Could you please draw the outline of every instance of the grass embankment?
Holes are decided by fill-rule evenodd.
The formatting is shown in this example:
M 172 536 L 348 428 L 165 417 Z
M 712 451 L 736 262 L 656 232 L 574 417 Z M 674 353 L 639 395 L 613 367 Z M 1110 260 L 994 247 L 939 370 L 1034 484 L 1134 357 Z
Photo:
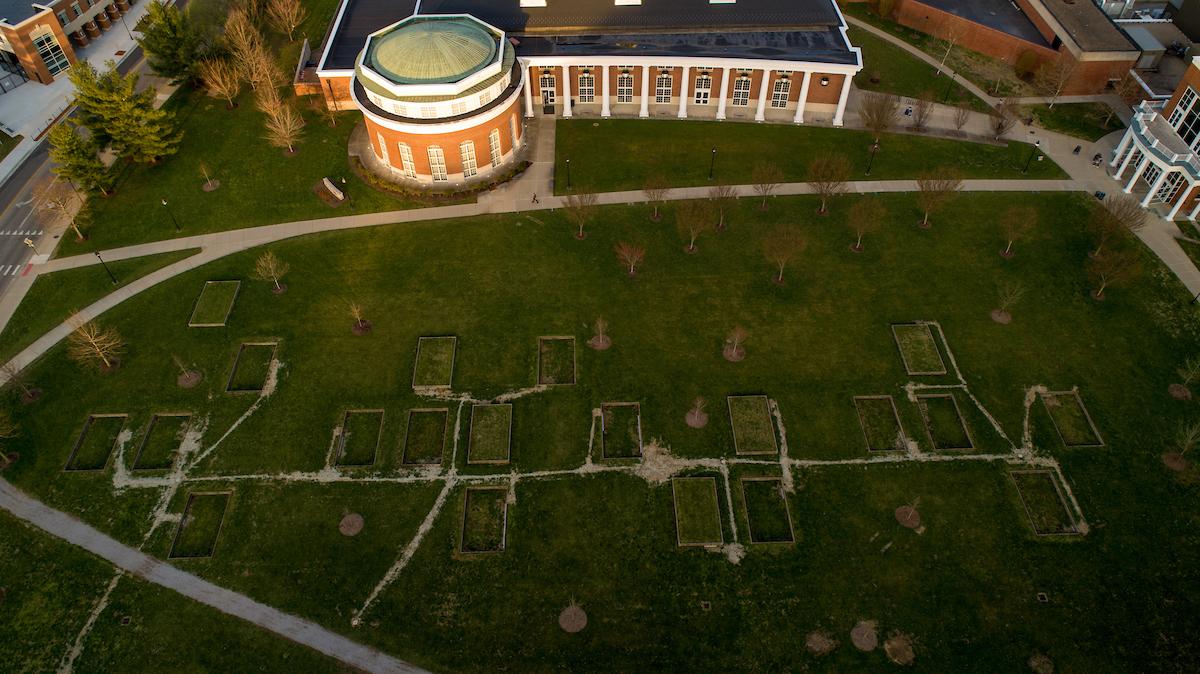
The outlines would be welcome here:
M 951 82 L 946 75 L 938 75 L 937 68 L 915 57 L 901 48 L 861 28 L 849 27 L 848 32 L 851 44 L 862 48 L 864 68 L 853 80 L 859 89 L 895 94 L 899 96 L 924 99 L 984 112 L 989 109 L 987 104 L 957 82 Z

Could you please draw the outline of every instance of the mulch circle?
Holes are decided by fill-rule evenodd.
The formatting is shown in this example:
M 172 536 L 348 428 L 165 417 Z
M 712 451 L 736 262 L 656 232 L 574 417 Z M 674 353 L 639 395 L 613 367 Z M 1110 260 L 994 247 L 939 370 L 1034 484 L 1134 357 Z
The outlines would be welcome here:
M 852 252 L 859 253 L 864 251 L 865 247 L 857 244 L 851 244 L 849 248 Z
M 745 357 L 745 349 L 741 347 L 734 348 L 730 346 L 726 346 L 723 350 L 723 355 L 726 360 L 730 362 L 741 362 Z
M 887 656 L 895 664 L 907 666 L 912 664 L 915 658 L 915 654 L 912 645 L 911 640 L 908 636 L 901 633 L 897 633 L 887 640 L 884 644 L 884 649 Z
M 1089 291 L 1089 294 L 1093 300 L 1098 301 L 1104 301 L 1105 299 L 1104 295 L 1095 293 L 1097 291 Z
M 685 253 L 690 254 L 694 254 L 698 253 L 698 246 L 685 246 L 683 249 Z
M 1054 665 L 1052 660 L 1047 656 L 1043 654 L 1035 654 L 1029 658 L 1028 663 L 1029 668 L 1038 674 L 1053 674 L 1054 670 Z
M 587 626 L 588 620 L 586 612 L 579 606 L 575 604 L 572 604 L 563 609 L 559 616 L 558 621 L 559 625 L 565 632 L 573 634 L 581 631 Z
M 193 388 L 203 380 L 203 374 L 197 370 L 190 370 L 177 376 L 177 385 L 182 388 L 187 389 Z
M 359 534 L 362 530 L 364 526 L 364 520 L 363 516 L 357 513 L 349 513 L 343 517 L 339 524 L 339 532 L 343 535 L 349 537 L 353 537 Z
M 851 640 L 855 647 L 862 651 L 867 652 L 874 650 L 878 644 L 878 638 L 875 621 L 859 621 L 851 631 Z
M 919 222 L 918 225 L 919 229 L 925 230 L 929 230 L 933 227 L 931 223 L 923 222 Z
M 27 405 L 37 401 L 43 396 L 43 390 L 39 388 L 31 388 L 21 393 L 20 399 L 22 403 Z
M 21 455 L 17 452 L 11 452 L 6 455 L 0 454 L 0 470 L 4 470 L 17 462 Z
M 1006 325 L 1010 324 L 1012 320 L 1012 316 L 1009 312 L 999 309 L 995 309 L 990 312 L 990 316 L 993 321 L 999 324 Z
M 1015 256 L 1015 252 L 1003 250 L 999 253 L 1002 258 L 1007 259 L 1011 259 Z
M 611 348 L 612 342 L 611 338 L 606 335 L 598 335 L 592 337 L 587 341 L 587 345 L 594 350 L 601 351 Z
M 367 320 L 364 320 L 360 322 L 356 321 L 352 327 L 352 333 L 357 336 L 362 336 L 371 332 L 373 325 L 371 321 Z
M 214 191 L 219 188 L 221 184 L 220 180 L 208 180 L 202 187 L 203 192 L 210 192 Z
M 1185 471 L 1189 468 L 1190 462 L 1181 453 L 1175 452 L 1168 452 L 1162 454 L 1161 458 L 1164 464 L 1170 469 L 1177 472 L 1181 472 Z
M 698 429 L 703 428 L 707 425 L 709 419 L 707 413 L 701 410 L 691 409 L 686 416 L 686 422 L 689 427 Z
M 1169 394 L 1176 400 L 1190 400 L 1192 397 L 1192 393 L 1186 385 L 1177 383 L 1173 383 L 1169 385 L 1168 390 Z
M 921 526 L 921 517 L 919 512 L 914 508 L 907 505 L 897 507 L 894 513 L 896 519 L 901 525 L 911 529 L 915 529 Z
M 816 656 L 824 656 L 836 649 L 838 642 L 828 632 L 822 631 L 815 631 L 809 633 L 806 638 L 806 647 L 809 652 Z
M 280 284 L 277 287 L 273 285 L 270 291 L 276 295 L 281 295 L 286 293 L 288 287 L 287 284 Z
M 121 361 L 119 358 L 113 358 L 108 365 L 101 365 L 100 370 L 101 374 L 110 374 L 120 369 Z

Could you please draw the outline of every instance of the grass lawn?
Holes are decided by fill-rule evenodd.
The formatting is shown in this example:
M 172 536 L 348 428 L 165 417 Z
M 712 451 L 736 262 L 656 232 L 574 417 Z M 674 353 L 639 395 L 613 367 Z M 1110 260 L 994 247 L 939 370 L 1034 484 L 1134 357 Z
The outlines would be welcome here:
M 204 284 L 189 322 L 190 327 L 221 327 L 225 326 L 234 304 L 240 285 L 240 281 L 209 281 Z
M 1200 658 L 1200 542 L 1196 479 L 1166 471 L 1158 455 L 1196 409 L 1166 394 L 1181 362 L 1200 348 L 1200 319 L 1181 285 L 1148 255 L 1145 275 L 1095 303 L 1086 277 L 1088 195 L 979 193 L 955 199 L 929 231 L 918 230 L 914 195 L 881 195 L 888 214 L 863 254 L 849 252 L 848 196 L 818 219 L 812 197 L 780 197 L 765 214 L 747 199 L 734 204 L 726 233 L 707 234 L 697 255 L 682 252 L 668 203 L 663 223 L 651 223 L 644 205 L 602 207 L 586 241 L 577 241 L 562 212 L 539 213 L 540 223 L 511 214 L 319 234 L 271 245 L 294 269 L 285 296 L 260 283 L 245 285 L 227 330 L 189 330 L 186 322 L 204 280 L 243 278 L 261 250 L 245 250 L 155 286 L 104 315 L 130 342 L 120 371 L 105 375 L 71 362 L 59 345 L 31 368 L 48 393 L 34 405 L 10 405 L 22 432 L 4 446 L 21 454 L 4 479 L 126 542 L 140 542 L 162 490 L 146 486 L 114 491 L 110 473 L 62 472 L 82 421 L 90 413 L 129 413 L 128 429 L 143 428 L 156 411 L 188 411 L 208 424 L 201 445 L 212 450 L 168 505 L 179 517 L 191 492 L 233 491 L 214 557 L 174 561 L 189 571 L 434 670 L 476 670 L 498 661 L 511 670 L 878 670 L 883 654 L 858 652 L 847 644 L 848 629 L 861 618 L 915 636 L 918 668 L 928 671 L 1016 671 L 1035 653 L 1048 653 L 1059 671 L 1181 671 Z M 743 392 L 770 392 L 793 460 L 869 459 L 853 395 L 892 394 L 905 429 L 923 429 L 890 326 L 935 319 L 975 396 L 1013 441 L 1024 434 L 1027 387 L 1082 391 L 1106 447 L 1065 450 L 1043 404 L 1034 400 L 1028 431 L 1037 455 L 1057 459 L 1092 528 L 1087 537 L 1037 539 L 1006 464 L 979 460 L 806 466 L 793 472 L 795 490 L 781 495 L 777 483 L 742 489 L 739 479 L 778 474 L 778 461 L 742 465 L 720 400 Z M 625 471 L 644 462 L 599 462 L 614 434 L 588 436 L 602 401 L 639 401 L 642 437 L 675 457 L 729 463 L 731 506 L 740 543 L 783 536 L 782 513 L 795 523 L 793 545 L 750 545 L 736 567 L 722 554 L 679 550 L 671 485 Z M 512 397 L 512 462 L 501 468 L 454 463 L 465 484 L 413 481 L 435 468 L 401 466 L 409 410 L 438 407 L 439 447 L 463 453 L 473 404 L 531 388 L 538 335 L 586 336 L 600 314 L 620 337 L 608 351 L 578 350 L 578 383 Z M 322 471 L 333 431 L 346 409 L 386 409 L 379 462 L 348 482 L 325 483 L 253 477 Z M 466 486 L 507 486 L 516 471 L 503 553 L 468 560 L 460 553 Z M 222 394 L 237 345 L 266 336 L 281 340 L 279 384 L 268 398 Z M 458 334 L 453 396 L 470 393 L 470 400 L 435 400 L 410 387 L 419 336 Z M 194 654 L 213 637 L 164 619 L 163 636 L 122 630 L 102 616 L 96 653 L 136 653 L 138 637 Z M 801 228 L 809 243 L 784 287 L 774 286 L 762 244 L 778 222 Z M 996 215 L 1018 198 L 1052 226 L 1035 230 L 1017 258 L 1005 261 Z M 349 622 L 410 542 L 436 501 L 443 504 L 409 561 L 354 628 Z M 347 269 L 375 322 L 370 340 L 349 334 L 343 314 Z M 1011 279 L 1031 288 L 1009 326 L 992 322 L 996 285 Z M 814 629 L 829 629 L 843 645 L 818 663 L 796 641 Z M 611 251 L 623 239 L 646 247 L 646 263 L 635 279 L 626 276 Z M 963 410 L 980 451 L 1012 447 L 975 411 Z M 573 598 L 589 613 L 588 628 L 572 638 L 562 633 L 556 616 Z M 730 364 L 720 353 L 731 324 L 752 335 L 746 359 Z M 897 525 L 893 510 L 918 498 L 925 533 L 919 536 Z M 175 386 L 174 352 L 207 375 L 194 390 Z M 708 426 L 690 429 L 684 417 L 697 395 L 710 401 Z M 349 511 L 364 515 L 366 528 L 354 539 L 338 534 L 338 522 Z M 168 556 L 176 527 L 156 530 L 146 550 Z M 585 463 L 591 449 L 596 470 L 567 475 Z
M 760 478 L 750 479 L 742 478 L 741 485 L 751 543 L 773 543 L 792 542 L 794 537 L 786 500 L 780 480 L 776 478 Z
M 850 27 L 848 33 L 851 44 L 860 47 L 863 53 L 864 69 L 854 78 L 855 84 L 859 89 L 889 93 L 911 98 L 920 98 L 985 112 L 989 109 L 987 105 L 957 82 L 951 83 L 946 75 L 938 76 L 936 68 L 916 58 L 902 49 L 860 28 Z
M 190 415 L 156 414 L 152 418 L 149 426 L 142 440 L 132 466 L 134 470 L 166 469 L 171 467 L 184 435 L 190 425 Z
M 403 446 L 403 464 L 441 464 L 446 444 L 446 435 L 448 412 L 443 409 L 423 409 L 409 411 L 408 423 Z
M 777 452 L 777 446 L 774 427 L 769 410 L 767 396 L 730 396 L 727 400 L 731 424 L 736 447 L 736 453 L 741 455 L 772 454 Z
M 451 387 L 454 369 L 456 345 L 456 337 L 421 337 L 418 341 L 418 348 L 412 384 L 414 388 L 423 387 Z
M 504 549 L 506 521 L 506 506 L 507 490 L 494 488 L 467 488 L 465 494 L 461 551 L 465 553 L 475 553 L 498 552 Z
M 1068 447 L 1087 446 L 1094 446 L 1102 444 L 1101 439 L 1095 433 L 1089 420 L 1081 398 L 1071 391 L 1042 395 L 1042 401 L 1048 414 L 1051 416 L 1064 444 Z
M 722 525 L 717 492 L 717 480 L 713 477 L 685 477 L 672 479 L 673 500 L 679 545 L 683 546 L 698 545 L 720 545 L 723 541 Z
M 715 184 L 751 184 L 754 165 L 772 162 L 782 170 L 785 182 L 805 182 L 807 167 L 813 157 L 822 154 L 844 154 L 856 168 L 854 175 L 864 180 L 872 137 L 867 132 L 844 129 L 690 120 L 558 120 L 556 124 L 556 192 L 566 191 L 565 160 L 570 157 L 574 192 L 641 190 L 647 178 L 660 173 L 675 187 Z M 1030 150 L 1028 144 L 1011 142 L 1004 146 L 901 134 L 886 134 L 875 159 L 870 180 L 912 179 L 931 166 L 955 166 L 968 178 L 1004 178 L 1061 179 L 1067 175 L 1049 159 L 1032 165 L 1028 175 L 1020 174 Z M 717 148 L 713 181 L 707 180 L 712 147 Z
M 908 373 L 914 375 L 938 375 L 945 374 L 947 370 L 939 352 L 936 341 L 928 324 L 898 324 L 891 327 L 899 348 L 902 360 Z
M 7 156 L 23 139 L 22 135 L 10 136 L 6 133 L 0 132 L 0 160 Z
M 640 404 L 634 403 L 605 403 L 601 406 L 602 424 L 602 454 L 603 458 L 635 458 L 641 456 L 643 447 Z
M 538 385 L 574 384 L 576 380 L 576 374 L 575 369 L 576 361 L 574 337 L 539 337 L 538 342 Z
M 510 445 L 512 418 L 512 404 L 478 404 L 472 406 L 469 445 L 467 461 L 472 464 L 508 463 L 510 459 Z
M 170 554 L 171 558 L 185 558 L 208 557 L 215 551 L 230 498 L 229 493 L 191 493 L 188 497 Z
M 855 397 L 854 401 L 863 430 L 868 450 L 875 451 L 905 450 L 905 437 L 892 396 L 864 396 Z
M 276 343 L 263 343 L 253 342 L 243 344 L 239 347 L 228 382 L 227 391 L 237 393 L 248 393 L 261 391 L 265 385 L 278 348 Z
M 1044 128 L 1090 141 L 1095 141 L 1114 131 L 1124 129 L 1125 125 L 1117 115 L 1112 113 L 1111 108 L 1106 103 L 1094 102 L 1090 103 L 1056 103 L 1052 109 L 1046 105 L 1025 106 L 1027 113 L 1035 119 L 1035 124 Z
M 918 396 L 918 401 L 933 450 L 964 450 L 973 448 L 970 435 L 957 405 L 955 396 L 951 393 Z
M 127 417 L 123 415 L 93 415 L 86 419 L 73 451 L 66 464 L 66 470 L 79 471 L 94 471 L 103 469 L 107 464 L 117 443 L 118 437 L 127 422 Z
M 1013 471 L 1011 475 L 1036 533 L 1040 535 L 1074 533 L 1076 529 L 1075 524 L 1066 508 L 1052 471 Z
M 376 463 L 385 412 L 376 410 L 351 410 L 346 413 L 343 420 L 340 442 L 340 452 L 336 463 L 345 466 L 367 466 Z
M 192 249 L 106 263 L 119 283 L 115 287 L 100 264 L 41 275 L 37 278 L 0 335 L 0 361 L 6 362 L 42 335 L 65 320 L 77 310 L 87 306 L 126 284 L 156 270 L 190 256 L 199 250 Z

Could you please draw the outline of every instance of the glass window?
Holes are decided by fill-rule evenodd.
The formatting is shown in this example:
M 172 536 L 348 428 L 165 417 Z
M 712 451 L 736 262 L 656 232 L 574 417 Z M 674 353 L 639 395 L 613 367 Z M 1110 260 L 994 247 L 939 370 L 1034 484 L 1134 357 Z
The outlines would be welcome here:
M 467 104 L 462 101 L 457 101 L 452 103 L 451 110 L 452 115 L 460 115 L 465 113 L 467 108 Z
M 619 75 L 617 79 L 617 103 L 631 103 L 633 100 L 633 84 L 634 82 L 632 74 L 626 72 Z
M 469 178 L 477 175 L 478 171 L 474 145 L 472 141 L 465 141 L 460 144 L 460 153 L 462 162 L 464 178 Z
M 434 106 L 422 106 L 420 109 L 420 116 L 423 118 L 435 118 L 437 115 L 437 108 Z
M 380 157 L 384 163 L 390 164 L 387 143 L 382 133 L 377 133 L 377 145 L 381 153 Z
M 401 142 L 399 145 L 399 150 L 402 163 L 402 168 L 404 177 L 409 178 L 416 178 L 415 165 L 412 151 L 410 146 L 406 143 Z
M 429 146 L 427 152 L 430 164 L 432 177 L 435 182 L 440 182 L 448 180 L 444 154 L 443 150 L 438 146 Z
M 71 3 L 71 8 L 74 13 L 75 17 L 79 17 L 82 13 L 82 11 L 78 2 Z
M 734 81 L 732 105 L 737 106 L 747 106 L 749 102 L 749 98 L 751 86 L 751 79 L 747 76 L 743 75 Z
M 790 80 L 781 78 L 774 81 L 771 104 L 771 108 L 786 108 L 788 104 L 788 98 L 790 91 Z
M 490 161 L 493 167 L 498 166 L 501 160 L 502 156 L 500 133 L 498 129 L 493 129 L 489 135 L 489 147 Z
M 485 91 L 479 95 L 479 104 L 481 107 L 487 104 L 492 100 L 492 93 L 489 91 Z
M 33 39 L 34 45 L 43 61 L 51 74 L 55 75 L 69 68 L 70 64 L 53 34 L 47 33 Z
M 595 96 L 595 78 L 590 72 L 586 72 L 579 75 L 578 82 L 578 100 L 582 103 L 590 103 L 594 102 Z
M 655 103 L 670 103 L 672 95 L 672 77 L 669 72 L 661 71 L 656 78 L 655 99 Z
M 548 105 L 554 103 L 556 98 L 555 87 L 556 82 L 554 75 L 547 73 L 543 73 L 539 80 L 539 85 L 541 92 L 542 103 Z
M 712 79 L 710 75 L 706 74 L 702 74 L 696 78 L 694 98 L 694 103 L 700 105 L 708 105 L 712 86 Z
M 68 16 L 65 10 L 57 12 L 57 17 L 60 23 L 60 25 L 65 26 L 69 23 Z

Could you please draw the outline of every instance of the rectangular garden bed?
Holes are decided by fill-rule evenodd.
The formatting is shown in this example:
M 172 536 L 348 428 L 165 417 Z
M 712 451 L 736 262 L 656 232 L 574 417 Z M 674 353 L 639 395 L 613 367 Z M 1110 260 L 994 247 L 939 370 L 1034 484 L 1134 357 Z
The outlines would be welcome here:
M 101 471 L 106 467 L 126 422 L 127 414 L 96 414 L 89 415 L 66 463 L 65 471 Z
M 728 396 L 727 402 L 734 439 L 736 455 L 760 455 L 777 454 L 778 448 L 774 426 L 771 416 L 767 395 L 748 395 L 746 396 Z
M 956 397 L 952 394 L 923 394 L 917 396 L 917 404 L 931 445 L 934 450 L 969 450 L 974 448 L 970 433 L 960 409 Z
M 1070 535 L 1079 534 L 1078 526 L 1067 504 L 1053 471 L 1047 470 L 1013 470 L 1010 474 L 1035 534 L 1041 536 Z
M 1103 445 L 1103 441 L 1078 392 L 1072 390 L 1044 393 L 1041 397 L 1046 410 L 1064 445 L 1068 447 L 1094 447 Z
M 926 323 L 912 323 L 910 324 L 892 324 L 891 329 L 908 375 L 945 375 L 947 371 L 930 326 Z
M 452 336 L 419 337 L 414 368 L 412 384 L 413 389 L 432 388 L 442 388 L 447 389 L 452 386 L 457 338 Z
M 448 419 L 448 409 L 412 409 L 409 413 L 405 436 L 402 460 L 404 464 L 415 465 L 427 465 L 440 464 L 443 459 Z
M 677 533 L 677 545 L 682 546 L 710 546 L 723 544 L 723 534 L 719 508 L 716 479 L 712 477 L 674 477 L 672 481 L 673 502 Z
M 147 470 L 168 469 L 172 467 L 184 437 L 189 427 L 191 415 L 186 413 L 177 414 L 156 414 L 152 416 L 149 426 L 143 438 L 132 466 L 134 470 Z
M 462 527 L 460 542 L 460 552 L 466 554 L 498 553 L 504 550 L 506 538 L 507 500 L 507 489 L 494 487 L 468 487 L 465 491 Z
M 561 385 L 572 384 L 576 383 L 575 340 L 573 336 L 547 336 L 538 338 L 538 385 Z
M 888 395 L 854 397 L 854 403 L 867 446 L 869 451 L 902 451 L 906 449 L 907 440 L 892 396 Z
M 765 477 L 763 478 L 744 478 L 740 480 L 746 509 L 750 542 L 755 543 L 789 543 L 794 541 L 794 537 L 790 513 L 780 478 Z
M 260 393 L 264 388 L 272 366 L 278 345 L 274 342 L 248 342 L 241 345 L 235 358 L 226 390 L 230 393 Z
M 384 420 L 384 410 L 376 409 L 346 410 L 343 418 L 338 439 L 337 466 L 369 466 L 375 463 Z
M 235 303 L 240 287 L 240 281 L 234 280 L 206 281 L 195 303 L 193 311 L 188 323 L 189 327 L 224 327 Z
M 467 464 L 504 464 L 509 462 L 510 456 L 512 404 L 477 404 L 472 406 L 471 423 L 467 456 Z
M 169 558 L 198 558 L 211 557 L 215 549 L 231 494 L 227 492 L 218 493 L 190 493 L 169 554 Z
M 642 456 L 642 442 L 639 403 L 602 403 L 601 410 L 602 457 L 606 459 L 635 458 Z

